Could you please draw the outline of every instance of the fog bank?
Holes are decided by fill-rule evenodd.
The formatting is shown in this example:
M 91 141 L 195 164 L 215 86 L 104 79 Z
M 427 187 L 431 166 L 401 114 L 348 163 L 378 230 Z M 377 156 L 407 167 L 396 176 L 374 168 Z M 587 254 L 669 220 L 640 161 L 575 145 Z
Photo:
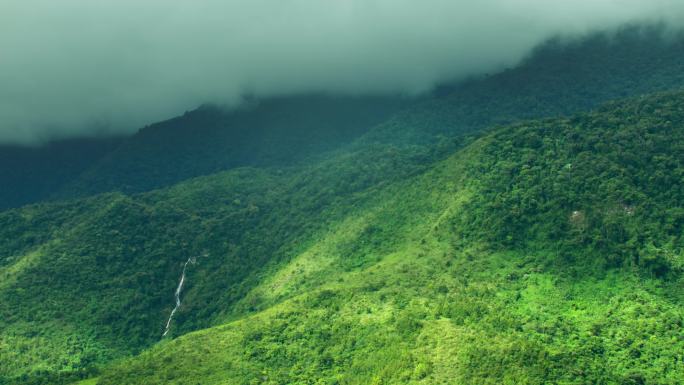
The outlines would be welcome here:
M 684 19 L 684 2 L 671 0 L 471 0 L 209 0 L 193 1 L 171 0 L 3 0 L 0 4 L 0 142 L 28 142 L 100 132 L 130 132 L 146 124 L 176 115 L 206 102 L 234 104 L 245 94 L 264 96 L 316 91 L 353 94 L 390 92 L 413 93 L 424 92 L 440 82 L 493 71 L 516 63 L 538 44 L 555 35 L 574 36 L 636 22 L 665 22 L 678 27 Z

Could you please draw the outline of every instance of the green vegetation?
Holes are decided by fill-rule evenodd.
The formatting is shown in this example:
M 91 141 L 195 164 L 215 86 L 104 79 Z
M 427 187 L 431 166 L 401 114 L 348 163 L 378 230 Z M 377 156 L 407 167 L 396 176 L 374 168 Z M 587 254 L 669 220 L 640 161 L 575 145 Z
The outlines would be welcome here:
M 113 150 L 121 144 L 122 138 L 83 138 L 51 142 L 37 147 L 13 145 L 0 145 L 0 183 L 3 187 L 0 191 L 0 210 L 6 209 L 40 201 L 52 195 L 58 190 L 63 187 L 66 182 L 77 178 L 95 162 L 105 154 Z
M 344 149 L 349 144 L 434 145 L 457 136 L 478 132 L 494 125 L 509 124 L 524 119 L 565 116 L 590 109 L 610 100 L 684 87 L 684 37 L 667 32 L 661 27 L 629 27 L 614 33 L 598 33 L 573 41 L 549 41 L 517 66 L 492 75 L 444 86 L 429 95 L 413 99 L 394 96 L 335 96 L 311 94 L 252 101 L 242 108 L 229 112 L 207 105 L 173 119 L 145 127 L 129 138 L 59 142 L 45 148 L 0 148 L 0 184 L 13 187 L 0 190 L 0 209 L 51 199 L 63 199 L 117 191 L 132 194 L 169 186 L 191 178 L 240 167 L 282 167 L 318 161 L 327 151 Z
M 565 116 L 587 111 L 611 100 L 684 87 L 684 64 L 681 59 L 684 54 L 684 36 L 666 32 L 660 27 L 640 27 L 634 26 L 611 33 L 597 33 L 575 41 L 553 40 L 543 45 L 516 67 L 488 76 L 441 88 L 432 97 L 401 112 L 381 127 L 369 133 L 366 140 L 389 141 L 396 143 L 433 143 L 444 137 L 475 132 L 496 125 L 510 124 L 521 120 Z
M 532 122 L 495 131 L 421 174 L 385 187 L 371 194 L 290 261 L 280 264 L 238 304 L 263 309 L 217 326 L 168 341 L 102 372 L 97 384 L 283 384 L 407 384 L 461 383 L 492 384 L 676 384 L 684 381 L 684 307 L 681 286 L 683 216 L 674 208 L 682 202 L 681 186 L 666 178 L 682 178 L 684 154 L 684 93 L 670 93 L 606 106 L 603 110 L 571 119 Z M 585 211 L 580 223 L 573 211 Z M 668 183 L 652 183 L 655 176 Z M 608 194 L 607 186 L 620 186 Z
M 429 147 L 361 147 L 306 167 L 269 171 L 246 168 L 192 180 L 171 188 L 130 197 L 118 194 L 8 211 L 1 215 L 5 255 L 2 259 L 0 373 L 7 383 L 54 383 L 97 373 L 97 384 L 416 383 L 541 384 L 545 383 L 676 384 L 684 380 L 684 311 L 682 291 L 682 181 L 684 174 L 684 92 L 673 92 L 610 104 L 594 112 L 566 119 L 533 121 L 495 130 L 474 141 L 451 143 L 443 148 L 462 147 L 444 159 L 444 149 Z M 173 338 L 159 342 L 183 262 L 191 255 L 199 256 L 197 265 L 191 265 L 181 308 L 172 326 Z
M 676 257 L 683 245 L 684 219 L 682 184 L 684 177 L 684 137 L 680 93 L 665 93 L 645 98 L 609 104 L 596 112 L 569 119 L 531 122 L 499 130 L 484 139 L 487 143 L 476 163 L 469 169 L 469 178 L 478 181 L 480 193 L 453 225 L 455 229 L 463 229 L 465 239 L 480 238 L 502 247 L 529 248 L 537 250 L 544 244 L 556 251 L 554 259 L 564 260 L 574 266 L 596 265 L 600 268 L 627 266 L 645 269 L 658 278 L 680 273 L 684 265 Z
M 415 168 L 400 162 L 409 157 L 405 151 L 371 148 L 363 152 L 350 153 L 301 171 L 266 172 L 255 169 L 240 169 L 210 177 L 196 179 L 169 189 L 133 197 L 111 194 L 65 203 L 33 206 L 0 214 L 7 253 L 3 258 L 0 273 L 3 278 L 0 325 L 5 341 L 0 359 L 3 376 L 25 375 L 28 367 L 35 376 L 44 376 L 43 372 L 83 370 L 93 364 L 136 352 L 160 339 L 164 323 L 173 305 L 172 296 L 183 264 L 189 256 L 198 256 L 198 263 L 191 266 L 184 295 L 186 303 L 174 320 L 173 335 L 210 326 L 259 280 L 263 269 L 288 257 L 306 246 L 306 237 L 334 220 L 359 199 L 355 196 L 410 172 Z M 77 352 L 68 354 L 63 341 L 75 341 Z
M 609 103 L 591 112 L 570 115 L 616 97 L 683 86 L 680 40 L 662 40 L 660 32 L 630 29 L 611 39 L 603 35 L 569 46 L 548 45 L 516 69 L 442 90 L 368 131 L 381 116 L 364 114 L 358 100 L 334 109 L 324 100 L 314 116 L 292 118 L 303 124 L 295 136 L 270 124 L 318 99 L 282 100 L 264 107 L 265 116 L 241 111 L 229 117 L 205 107 L 178 119 L 145 129 L 67 184 L 57 196 L 101 195 L 34 205 L 0 212 L 0 384 L 471 384 L 678 384 L 684 382 L 684 239 L 684 91 L 670 91 Z M 173 320 L 169 336 L 161 338 L 183 266 L 190 256 L 197 260 L 188 266 L 181 306 Z M 345 131 L 354 119 L 323 127 L 317 136 L 308 137 L 321 121 L 346 111 L 358 111 L 358 131 Z M 380 115 L 398 108 L 396 100 L 388 100 Z M 220 151 L 236 134 L 244 135 L 225 152 Z M 230 121 L 257 127 L 246 134 Z M 191 121 L 202 135 L 185 131 Z M 567 67 L 568 56 L 578 60 L 576 67 Z M 163 129 L 174 134 L 160 142 Z

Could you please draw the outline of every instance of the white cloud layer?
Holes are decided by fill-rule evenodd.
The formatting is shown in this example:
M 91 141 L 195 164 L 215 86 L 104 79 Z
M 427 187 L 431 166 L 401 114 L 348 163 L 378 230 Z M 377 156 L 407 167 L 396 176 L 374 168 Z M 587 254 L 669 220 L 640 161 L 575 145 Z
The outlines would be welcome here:
M 421 92 L 442 81 L 490 71 L 515 64 L 536 45 L 555 34 L 572 35 L 616 27 L 626 22 L 684 21 L 684 0 L 253 0 L 1 0 L 0 5 L 0 142 L 28 142 L 52 137 L 75 135 L 105 127 L 128 132 L 148 123 L 173 116 L 205 102 L 232 103 L 245 92 L 261 96 L 311 91 L 356 93 L 377 92 Z

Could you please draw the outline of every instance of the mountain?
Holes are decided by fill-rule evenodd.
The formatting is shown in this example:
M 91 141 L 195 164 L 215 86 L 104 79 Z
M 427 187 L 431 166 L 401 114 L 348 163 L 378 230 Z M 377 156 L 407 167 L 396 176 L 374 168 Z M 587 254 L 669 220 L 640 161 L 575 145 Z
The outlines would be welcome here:
M 66 186 L 56 196 L 61 197 L 85 196 L 103 192 L 120 191 L 126 193 L 142 192 L 171 185 L 190 178 L 244 166 L 262 167 L 289 166 L 306 161 L 351 142 L 402 108 L 410 99 L 399 96 L 333 96 L 321 94 L 308 94 L 249 101 L 239 108 L 227 111 L 211 106 L 204 106 L 179 117 L 144 128 L 90 168 L 77 179 Z
M 396 383 L 525 383 L 677 383 L 684 375 L 678 359 L 682 349 L 682 229 L 684 222 L 682 179 L 684 171 L 684 93 L 678 91 L 609 104 L 595 112 L 570 118 L 533 121 L 492 131 L 431 166 L 417 169 L 388 152 L 345 155 L 293 174 L 272 175 L 253 169 L 242 169 L 193 180 L 165 190 L 132 197 L 112 194 L 56 207 L 52 204 L 7 212 L 3 216 L 4 240 L 28 233 L 21 226 L 37 229 L 31 247 L 14 246 L 13 259 L 4 258 L 2 315 L 5 344 L 4 365 L 19 374 L 26 365 L 43 369 L 86 368 L 89 364 L 127 354 L 161 340 L 153 349 L 102 371 L 98 384 L 213 383 L 291 382 Z M 182 306 L 172 324 L 173 341 L 160 338 L 184 262 L 194 255 L 198 260 L 189 266 Z M 363 175 L 385 175 L 381 183 L 351 184 Z M 406 168 L 394 178 L 391 171 Z
M 63 187 L 66 182 L 77 178 L 91 166 L 106 154 L 114 150 L 121 142 L 123 138 L 79 138 L 54 141 L 41 146 L 11 145 L 0 145 L 0 185 L 4 186 L 0 190 L 0 210 L 19 206 L 44 200 Z
M 553 39 L 540 46 L 517 66 L 498 73 L 453 84 L 438 87 L 432 97 L 400 113 L 387 123 L 385 130 L 374 130 L 368 137 L 381 141 L 392 140 L 396 143 L 422 143 L 439 141 L 441 137 L 475 132 L 492 126 L 509 124 L 520 120 L 548 117 L 567 116 L 594 108 L 610 100 L 684 87 L 684 34 L 665 31 L 659 26 L 631 26 L 609 33 L 594 33 L 582 39 L 569 40 Z
M 684 93 L 681 88 L 682 43 L 653 31 L 629 29 L 616 36 L 601 35 L 571 44 L 550 43 L 515 69 L 441 89 L 420 100 L 390 99 L 386 107 L 329 97 L 316 117 L 299 114 L 316 104 L 306 97 L 280 100 L 229 113 L 208 107 L 145 129 L 100 156 L 84 171 L 64 179 L 51 200 L 0 212 L 0 383 L 57 384 L 88 378 L 83 384 L 355 383 L 677 384 L 683 380 L 682 238 L 684 222 Z M 317 137 L 311 135 L 326 118 L 337 117 Z M 346 104 L 359 124 L 343 119 Z M 291 111 L 293 125 L 277 125 Z M 181 280 L 180 307 L 172 314 Z M 635 97 L 646 91 L 673 90 Z M 170 332 L 162 337 L 171 313 Z
M 227 317 L 221 325 L 162 342 L 150 350 L 104 371 L 97 384 L 277 383 L 410 384 L 462 383 L 467 384 L 537 384 L 558 383 L 675 384 L 684 380 L 682 325 L 684 321 L 683 269 L 684 190 L 684 93 L 678 91 L 609 104 L 597 111 L 565 119 L 533 121 L 492 131 L 424 172 L 377 189 L 314 237 L 306 247 L 275 268 L 238 303 L 249 310 L 242 316 Z M 187 294 L 186 301 L 195 301 L 198 294 Z
M 190 267 L 185 295 L 197 295 L 197 300 L 187 302 L 174 320 L 172 336 L 212 325 L 227 314 L 242 311 L 232 308 L 261 278 L 271 266 L 288 258 L 307 244 L 306 239 L 345 212 L 376 186 L 415 171 L 417 167 L 406 162 L 398 151 L 369 147 L 363 152 L 349 154 L 297 171 L 268 171 L 244 168 L 192 180 L 170 188 L 131 197 L 116 193 L 62 203 L 41 204 L 0 214 L 2 248 L 2 298 L 7 301 L 0 305 L 0 326 L 8 351 L 2 352 L 4 376 L 14 377 L 29 368 L 36 377 L 57 370 L 75 371 L 138 351 L 159 341 L 174 301 L 170 296 L 177 284 L 183 264 L 191 257 L 198 257 L 197 264 Z
M 311 94 L 248 100 L 241 108 L 227 110 L 207 105 L 173 119 L 151 125 L 120 141 L 69 142 L 57 148 L 70 148 L 68 163 L 54 156 L 54 146 L 17 152 L 14 148 L 0 147 L 0 184 L 14 187 L 0 190 L 0 208 L 8 208 L 48 199 L 64 199 L 117 191 L 131 194 L 168 186 L 195 177 L 243 166 L 264 167 L 281 167 L 316 160 L 330 151 L 340 149 L 353 142 L 404 145 L 433 145 L 452 137 L 477 132 L 488 127 L 532 118 L 566 116 L 593 108 L 609 100 L 676 88 L 684 86 L 684 37 L 657 26 L 632 26 L 610 33 L 596 33 L 582 39 L 568 41 L 556 39 L 542 45 L 519 65 L 496 74 L 440 86 L 431 94 L 413 98 L 394 95 L 360 96 L 339 96 Z
M 9 186 L 0 190 L 0 209 L 15 207 L 34 202 L 88 196 L 104 192 L 135 193 L 172 185 L 183 180 L 242 166 L 256 166 L 291 165 L 308 160 L 352 141 L 409 103 L 410 98 L 395 95 L 377 96 L 334 96 L 320 93 L 259 99 L 251 98 L 238 108 L 229 109 L 206 105 L 178 117 L 143 128 L 132 136 L 119 138 L 91 138 L 55 141 L 43 146 L 0 146 L 0 185 Z

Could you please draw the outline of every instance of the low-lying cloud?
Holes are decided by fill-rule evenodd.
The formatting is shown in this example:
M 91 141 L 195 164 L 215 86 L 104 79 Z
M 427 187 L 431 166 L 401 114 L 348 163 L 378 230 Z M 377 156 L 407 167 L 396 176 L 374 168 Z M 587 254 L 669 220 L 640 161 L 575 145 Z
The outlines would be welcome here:
M 577 35 L 600 29 L 610 29 L 629 22 L 679 22 L 684 17 L 684 1 L 674 0 L 328 0 L 5 0 L 0 3 L 0 142 L 28 142 L 106 130 L 132 131 L 146 124 L 178 114 L 206 102 L 234 103 L 245 93 L 262 96 L 314 91 L 346 93 L 397 92 L 414 93 L 428 90 L 441 81 L 487 72 L 515 64 L 539 43 L 554 35 Z

